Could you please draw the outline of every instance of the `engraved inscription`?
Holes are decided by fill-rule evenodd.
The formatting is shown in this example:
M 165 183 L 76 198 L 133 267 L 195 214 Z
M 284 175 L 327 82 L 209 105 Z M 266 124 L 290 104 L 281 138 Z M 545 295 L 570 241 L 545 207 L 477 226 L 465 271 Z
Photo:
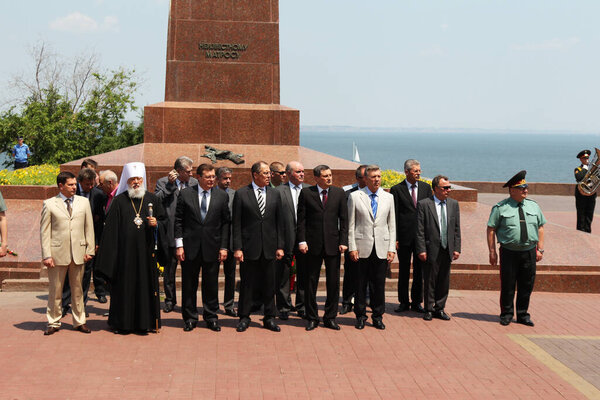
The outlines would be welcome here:
M 235 60 L 239 59 L 242 53 L 247 50 L 248 46 L 247 44 L 225 43 L 214 43 L 198 42 L 198 49 L 205 52 L 205 58 L 210 59 L 230 59 Z

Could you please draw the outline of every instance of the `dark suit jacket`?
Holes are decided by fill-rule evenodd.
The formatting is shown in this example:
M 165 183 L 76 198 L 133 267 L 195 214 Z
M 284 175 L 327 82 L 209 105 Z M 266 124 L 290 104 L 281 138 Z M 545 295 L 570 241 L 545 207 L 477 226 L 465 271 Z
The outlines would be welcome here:
M 263 253 L 265 258 L 270 260 L 275 258 L 276 249 L 284 249 L 284 224 L 280 192 L 266 185 L 266 197 L 265 214 L 261 216 L 252 183 L 237 190 L 234 197 L 233 206 L 233 250 L 243 250 L 245 260 L 258 260 Z
M 154 194 L 161 200 L 167 215 L 168 221 L 166 225 L 166 230 L 164 239 L 169 247 L 174 247 L 174 223 L 178 197 L 180 191 L 175 182 L 173 183 L 169 182 L 168 177 L 163 177 L 157 180 Z M 198 182 L 195 178 L 191 177 L 188 183 L 188 187 L 198 185 Z
M 396 234 L 399 245 L 409 246 L 413 244 L 416 237 L 417 219 L 417 213 L 416 208 L 413 202 L 411 194 L 407 186 L 406 180 L 404 180 L 391 188 L 390 192 L 394 197 L 396 224 Z M 427 198 L 432 197 L 433 195 L 430 185 L 425 182 L 417 181 L 417 201 Z
M 228 205 L 230 213 L 230 216 L 232 213 L 233 201 L 235 194 L 236 190 L 229 188 L 226 192 L 228 196 L 229 200 L 228 201 Z M 229 244 L 228 248 L 229 252 L 233 250 L 233 239 L 232 228 L 232 224 L 230 224 Z M 217 186 L 215 187 L 218 188 L 223 191 L 225 190 L 221 189 Z
M 418 254 L 425 252 L 427 253 L 428 260 L 437 256 L 440 249 L 440 229 L 434 199 L 431 197 L 417 202 L 417 225 L 416 248 Z M 458 203 L 455 199 L 448 198 L 446 202 L 447 220 L 447 229 L 448 251 L 451 260 L 454 251 L 461 253 L 460 211 Z
M 101 237 L 104 224 L 105 215 L 104 214 L 104 206 L 106 202 L 107 197 L 102 190 L 96 187 L 92 187 L 88 198 L 92 214 L 94 228 L 95 240 L 95 244 L 98 245 Z M 83 196 L 80 190 L 80 186 L 78 184 L 76 194 Z
M 301 190 L 298 202 L 297 242 L 307 242 L 309 254 L 318 255 L 324 254 L 330 256 L 339 254 L 339 245 L 348 245 L 348 211 L 346 195 L 343 189 L 331 186 L 329 190 L 325 207 L 323 205 L 316 185 Z
M 200 249 L 205 262 L 214 262 L 218 260 L 219 250 L 228 248 L 230 227 L 229 197 L 225 192 L 217 188 L 211 189 L 210 200 L 205 220 L 201 221 L 200 200 L 198 193 L 199 185 L 195 185 L 182 190 L 178 197 L 175 217 L 174 232 L 175 238 L 183 238 L 183 244 L 186 259 L 191 260 L 196 258 Z
M 297 245 L 298 240 L 296 240 L 297 218 L 294 206 L 291 190 L 289 184 L 282 184 L 275 188 L 280 194 L 283 208 L 284 228 L 284 237 L 285 235 L 284 244 L 284 250 L 286 254 L 292 254 Z M 309 187 L 309 185 L 302 183 L 300 187 L 305 188 Z

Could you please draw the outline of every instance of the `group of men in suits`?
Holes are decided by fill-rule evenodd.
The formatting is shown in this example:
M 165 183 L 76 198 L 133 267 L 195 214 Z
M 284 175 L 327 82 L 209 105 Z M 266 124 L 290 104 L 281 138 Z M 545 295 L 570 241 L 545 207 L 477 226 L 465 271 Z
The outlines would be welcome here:
M 379 167 L 362 165 L 356 171 L 357 185 L 346 191 L 333 185 L 333 173 L 327 165 L 319 165 L 312 170 L 317 185 L 311 186 L 304 183 L 305 171 L 301 162 L 292 161 L 287 164 L 258 162 L 251 167 L 252 183 L 235 191 L 231 190 L 231 169 L 221 168 L 215 172 L 212 166 L 203 163 L 197 170 L 197 183 L 188 187 L 180 182 L 194 182 L 190 175 L 192 161 L 180 156 L 172 173 L 157 182 L 157 193 L 164 193 L 163 204 L 173 224 L 171 248 L 176 256 L 172 269 L 181 261 L 184 330 L 191 331 L 197 326 L 196 292 L 200 270 L 202 274 L 203 317 L 209 329 L 218 331 L 218 266 L 223 261 L 226 279 L 224 304 L 226 314 L 239 317 L 237 331 L 242 332 L 250 327 L 251 314 L 262 307 L 264 313 L 263 326 L 272 331 L 280 331 L 275 319 L 287 320 L 292 309 L 306 320 L 306 330 L 311 331 L 320 325 L 316 296 L 321 269 L 324 263 L 327 294 L 322 325 L 335 330 L 340 330 L 337 320 L 340 286 L 340 262 L 342 253 L 346 258 L 342 314 L 354 308 L 357 329 L 364 329 L 368 295 L 373 313 L 373 325 L 379 329 L 385 329 L 382 319 L 385 307 L 385 279 L 388 266 L 398 249 L 401 269 L 398 290 L 400 306 L 395 311 L 412 310 L 446 318 L 444 307 L 451 260 L 457 258 L 460 251 L 460 229 L 457 202 L 447 198 L 450 191 L 448 177 L 434 178 L 434 197 L 429 185 L 420 181 L 420 164 L 414 159 L 405 163 L 406 180 L 392 188 L 391 194 L 381 189 L 381 171 Z M 237 314 L 233 308 L 233 294 L 236 261 L 240 263 L 240 295 Z M 296 303 L 292 306 L 289 281 L 293 263 L 297 272 Z M 430 220 L 441 200 L 444 207 L 444 220 Z M 412 255 L 413 269 L 412 304 L 407 297 Z M 423 273 L 424 265 L 426 283 L 425 310 L 420 304 L 423 298 Z M 176 301 L 169 303 L 167 295 L 164 311 L 171 311 Z M 422 211 L 419 201 L 437 199 L 432 212 L 429 202 L 423 202 Z M 417 242 L 418 236 L 424 242 L 420 248 Z M 448 231 L 444 235 L 438 232 L 443 228 Z M 182 169 L 187 176 L 180 180 Z M 166 273 L 165 294 L 169 279 Z M 437 236 L 431 233 L 435 227 Z
M 397 312 L 411 310 L 425 313 L 425 320 L 434 316 L 449 319 L 443 308 L 448 291 L 449 265 L 460 254 L 460 224 L 458 204 L 447 196 L 451 189 L 447 177 L 434 177 L 432 193 L 429 185 L 420 181 L 420 164 L 414 159 L 405 162 L 406 179 L 388 193 L 381 188 L 381 170 L 375 165 L 362 165 L 356 170 L 357 184 L 345 191 L 333 185 L 333 173 L 327 165 L 319 165 L 312 170 L 317 185 L 311 186 L 304 183 L 304 166 L 293 160 L 285 166 L 258 162 L 251 167 L 252 183 L 235 191 L 230 189 L 232 170 L 225 167 L 215 170 L 210 164 L 200 164 L 193 178 L 192 159 L 183 156 L 176 159 L 172 172 L 157 181 L 155 193 L 167 216 L 162 239 L 168 248 L 164 276 L 165 303 L 163 312 L 171 312 L 176 304 L 175 271 L 179 262 L 182 269 L 182 314 L 185 332 L 197 327 L 198 317 L 196 293 L 200 271 L 202 275 L 203 318 L 210 330 L 218 331 L 218 274 L 220 262 L 224 262 L 225 280 L 225 313 L 239 317 L 238 331 L 243 333 L 250 325 L 250 315 L 261 307 L 264 312 L 263 327 L 273 331 L 280 331 L 275 318 L 286 320 L 293 309 L 306 321 L 306 331 L 313 330 L 320 325 L 316 296 L 321 269 L 324 263 L 327 293 L 323 321 L 325 327 L 336 330 L 340 287 L 340 255 L 345 254 L 345 274 L 341 314 L 354 309 L 357 329 L 364 329 L 369 296 L 374 328 L 384 329 L 385 281 L 388 265 L 398 253 L 400 267 Z M 95 171 L 86 168 L 81 170 L 76 189 L 91 204 L 92 222 L 101 222 L 94 230 L 99 238 L 107 206 L 115 193 L 114 174 L 100 174 L 101 190 L 94 186 Z M 235 263 L 240 262 L 240 294 L 237 313 L 234 308 Z M 297 277 L 295 308 L 291 303 L 289 278 L 293 262 Z M 83 325 L 78 300 L 72 301 L 79 326 Z M 49 327 L 56 327 L 55 311 L 49 306 Z M 408 287 L 412 257 L 413 281 L 410 302 Z M 60 183 L 59 190 L 67 192 L 67 183 Z M 106 297 L 96 291 L 99 300 Z

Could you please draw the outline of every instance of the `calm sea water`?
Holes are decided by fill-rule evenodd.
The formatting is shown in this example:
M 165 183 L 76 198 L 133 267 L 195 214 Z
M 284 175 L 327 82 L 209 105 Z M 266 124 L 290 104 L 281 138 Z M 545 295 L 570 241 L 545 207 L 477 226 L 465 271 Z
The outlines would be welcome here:
M 410 157 L 420 160 L 423 175 L 430 178 L 438 174 L 445 174 L 452 180 L 491 181 L 506 181 L 522 168 L 528 171 L 527 180 L 533 182 L 574 183 L 573 169 L 580 164 L 576 156 L 581 149 L 600 147 L 600 134 L 559 134 L 483 133 L 425 133 L 349 131 L 340 132 L 307 130 L 303 129 L 300 136 L 300 145 L 346 159 L 352 159 L 352 143 L 356 142 L 362 163 L 375 163 L 386 169 L 394 169 L 402 171 L 404 161 Z

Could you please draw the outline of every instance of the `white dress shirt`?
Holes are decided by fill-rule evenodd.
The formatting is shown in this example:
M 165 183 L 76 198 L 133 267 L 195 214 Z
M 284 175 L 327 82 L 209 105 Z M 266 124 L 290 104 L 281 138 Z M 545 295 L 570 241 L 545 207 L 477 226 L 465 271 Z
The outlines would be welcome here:
M 409 194 L 411 197 L 412 200 L 412 191 L 413 191 L 412 187 L 413 183 L 412 185 L 408 180 L 405 180 L 406 183 L 408 187 L 409 193 Z M 416 182 L 414 183 L 415 187 L 414 189 L 415 193 L 415 198 L 419 199 L 418 198 L 418 183 Z

